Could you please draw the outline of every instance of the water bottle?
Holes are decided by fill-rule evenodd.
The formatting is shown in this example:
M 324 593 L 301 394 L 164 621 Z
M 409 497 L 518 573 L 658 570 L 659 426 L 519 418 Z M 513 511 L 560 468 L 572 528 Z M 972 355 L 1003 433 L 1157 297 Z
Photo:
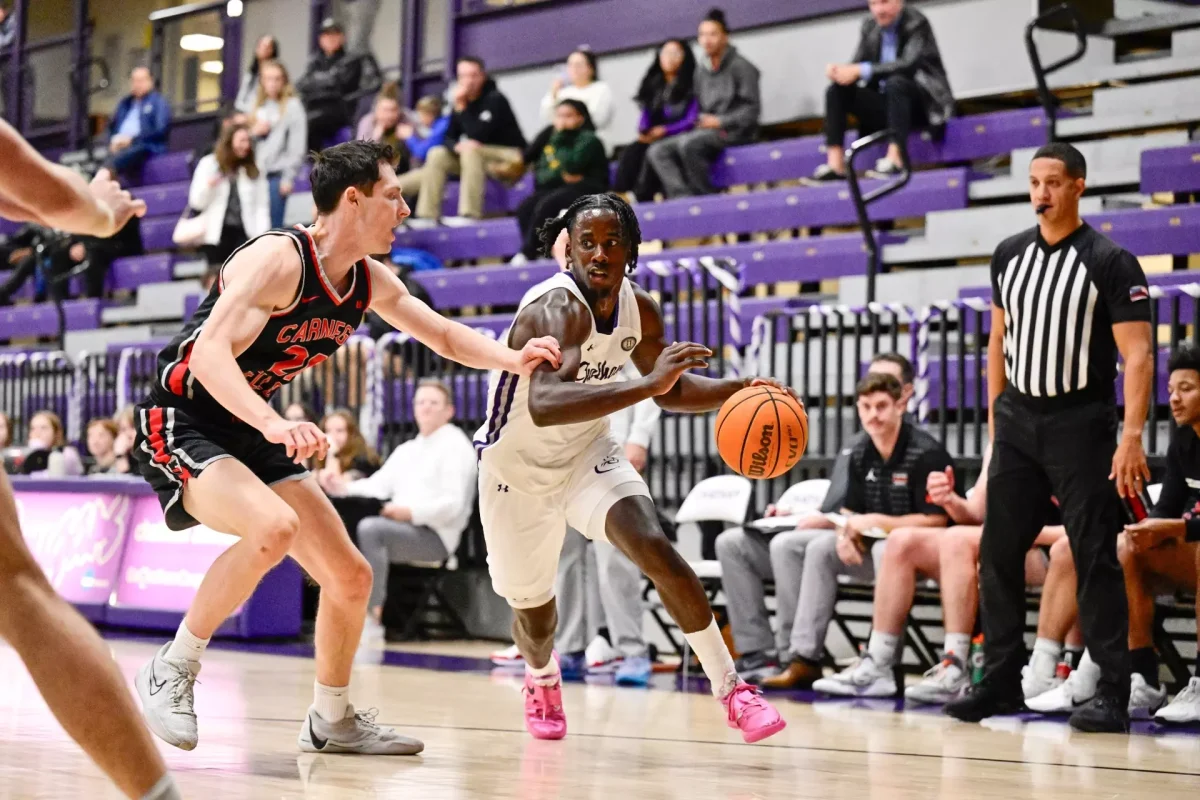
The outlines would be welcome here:
M 981 682 L 984 672 L 984 637 L 981 632 L 972 639 L 969 655 L 969 662 L 970 678 L 973 685 Z

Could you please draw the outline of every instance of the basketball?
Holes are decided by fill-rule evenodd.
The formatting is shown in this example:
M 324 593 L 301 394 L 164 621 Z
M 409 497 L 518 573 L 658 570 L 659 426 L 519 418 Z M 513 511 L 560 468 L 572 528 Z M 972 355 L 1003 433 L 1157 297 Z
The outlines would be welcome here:
M 718 451 L 727 465 L 740 475 L 755 479 L 770 479 L 786 473 L 800 460 L 807 446 L 808 434 L 808 421 L 806 413 L 799 401 L 786 391 L 765 385 L 743 388 L 728 399 L 718 413 L 715 430 Z

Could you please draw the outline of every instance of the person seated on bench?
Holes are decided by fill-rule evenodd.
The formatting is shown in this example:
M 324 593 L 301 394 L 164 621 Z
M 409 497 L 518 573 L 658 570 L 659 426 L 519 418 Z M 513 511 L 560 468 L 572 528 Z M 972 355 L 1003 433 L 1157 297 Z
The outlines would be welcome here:
M 1152 717 L 1158 722 L 1181 723 L 1200 721 L 1200 678 L 1193 677 L 1183 691 L 1164 708 L 1167 692 L 1159 683 L 1159 661 L 1154 647 L 1153 632 L 1156 596 L 1181 591 L 1195 594 L 1200 558 L 1200 441 L 1200 348 L 1185 342 L 1168 360 L 1170 406 L 1177 427 L 1169 445 L 1160 497 L 1147 519 L 1128 526 L 1118 540 L 1118 554 L 1124 570 L 1130 621 L 1128 639 L 1132 668 L 1129 712 L 1131 717 Z M 1029 702 L 1030 709 L 1046 713 L 1066 713 L 1085 703 L 1096 693 L 1100 670 L 1086 657 L 1061 687 Z M 1071 613 L 1076 613 L 1073 563 L 1068 559 L 1065 579 L 1072 591 L 1064 593 Z
M 787 649 L 799 594 L 806 547 L 813 539 L 834 527 L 823 514 L 843 509 L 850 481 L 850 457 L 856 445 L 868 436 L 860 431 L 847 444 L 835 461 L 830 477 L 830 485 L 819 513 L 799 520 L 796 530 L 771 534 L 740 527 L 729 528 L 717 537 L 714 548 L 722 570 L 722 581 L 735 646 L 740 655 L 737 665 L 739 674 L 751 684 L 780 672 L 779 654 Z M 906 408 L 913 394 L 914 371 L 910 361 L 898 353 L 883 353 L 875 356 L 868 368 L 868 372 L 894 375 L 902 384 L 901 402 Z M 773 635 L 764 599 L 764 583 L 773 578 L 775 583 L 777 629 Z M 794 510 L 771 505 L 766 510 L 766 516 L 789 516 Z
M 413 398 L 413 415 L 419 434 L 396 448 L 377 472 L 366 478 L 343 483 L 337 476 L 323 477 L 322 486 L 329 495 L 374 497 L 382 503 L 379 515 L 362 518 L 357 527 L 358 546 L 372 567 L 373 583 L 369 601 L 368 627 L 363 638 L 382 637 L 382 609 L 386 596 L 389 568 L 391 563 L 442 564 L 454 554 L 472 513 L 476 484 L 476 453 L 469 437 L 453 423 L 455 408 L 449 387 L 435 379 L 422 379 Z
M 948 514 L 927 496 L 928 475 L 944 471 L 953 463 L 945 448 L 931 435 L 904 419 L 905 406 L 902 384 L 892 375 L 869 373 L 856 386 L 857 411 L 867 436 L 859 440 L 851 453 L 849 490 L 842 511 L 845 517 L 834 531 L 821 532 L 807 545 L 799 589 L 799 597 L 789 640 L 790 663 L 782 673 L 761 683 L 764 689 L 805 688 L 821 677 L 821 666 L 827 629 L 833 617 L 838 591 L 838 577 L 844 574 L 861 583 L 874 580 L 889 533 L 901 528 L 946 527 Z
M 889 127 L 893 134 L 885 157 L 876 161 L 875 172 L 885 176 L 899 173 L 902 167 L 901 147 L 914 128 L 943 125 L 954 112 L 954 100 L 932 27 L 924 14 L 900 0 L 869 0 L 871 15 L 863 23 L 860 41 L 850 64 L 827 64 L 826 75 L 831 82 L 826 92 L 825 134 L 827 163 L 818 167 L 813 176 L 814 181 L 842 180 L 846 175 L 844 143 L 848 115 L 853 114 L 858 120 L 860 137 Z
M 866 654 L 841 673 L 815 682 L 814 689 L 828 694 L 846 696 L 893 696 L 897 690 L 893 669 L 902 657 L 905 623 L 913 603 L 917 582 L 922 576 L 938 580 L 942 600 L 945 635 L 945 659 L 926 673 L 922 681 L 906 689 L 905 698 L 912 702 L 942 704 L 955 697 L 970 684 L 967 662 L 978 606 L 978 558 L 986 496 L 990 450 L 985 453 L 978 480 L 967 498 L 956 494 L 953 467 L 929 474 L 926 486 L 929 501 L 943 508 L 954 523 L 954 527 L 900 528 L 889 534 L 876 581 L 872 629 Z M 1026 563 L 1027 582 L 1039 586 L 1046 577 L 1046 558 L 1042 550 L 1032 549 Z M 1065 537 L 1065 530 L 1059 526 L 1045 528 L 1035 544 L 1047 546 Z

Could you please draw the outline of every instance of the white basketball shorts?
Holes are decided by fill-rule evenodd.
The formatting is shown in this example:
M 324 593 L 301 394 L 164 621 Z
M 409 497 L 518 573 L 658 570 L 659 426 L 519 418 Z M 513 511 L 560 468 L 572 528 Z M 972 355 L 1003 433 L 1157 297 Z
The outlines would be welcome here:
M 592 540 L 606 540 L 605 527 L 608 512 L 617 501 L 632 496 L 651 497 L 645 481 L 624 456 L 623 448 L 609 435 L 596 440 L 581 456 L 562 488 L 553 493 L 535 495 L 522 492 L 481 466 L 479 476 L 480 513 L 488 554 L 488 566 L 494 590 L 514 608 L 536 608 L 553 598 L 558 562 L 568 524 Z

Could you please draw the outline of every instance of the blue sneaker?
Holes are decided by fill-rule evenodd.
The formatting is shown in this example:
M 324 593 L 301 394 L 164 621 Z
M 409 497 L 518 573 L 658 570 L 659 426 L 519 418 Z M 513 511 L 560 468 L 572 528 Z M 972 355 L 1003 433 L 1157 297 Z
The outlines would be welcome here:
M 559 658 L 559 663 L 561 675 L 564 680 L 581 680 L 586 672 L 586 663 L 585 654 L 582 650 L 578 652 L 562 654 Z
M 651 661 L 646 656 L 625 658 L 616 671 L 615 679 L 616 685 L 623 686 L 644 687 L 648 685 L 652 671 Z

